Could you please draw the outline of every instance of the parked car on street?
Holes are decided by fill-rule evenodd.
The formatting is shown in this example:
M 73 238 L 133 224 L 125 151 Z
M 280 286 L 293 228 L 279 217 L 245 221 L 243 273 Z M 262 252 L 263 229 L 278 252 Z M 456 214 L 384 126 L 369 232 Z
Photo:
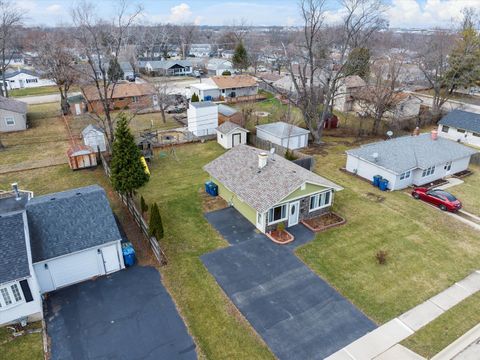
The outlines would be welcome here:
M 416 199 L 420 199 L 427 202 L 439 207 L 441 210 L 446 211 L 455 212 L 461 209 L 462 205 L 460 201 L 453 195 L 443 190 L 435 189 L 430 190 L 424 187 L 415 188 L 412 192 L 412 196 Z

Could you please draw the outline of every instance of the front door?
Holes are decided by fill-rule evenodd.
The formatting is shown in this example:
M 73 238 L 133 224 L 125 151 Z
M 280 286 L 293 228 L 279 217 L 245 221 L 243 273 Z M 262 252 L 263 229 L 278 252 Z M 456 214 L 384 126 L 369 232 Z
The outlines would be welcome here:
M 290 227 L 298 224 L 299 220 L 300 201 L 296 201 L 289 204 L 289 208 L 288 227 Z
M 241 142 L 241 134 L 233 134 L 232 137 L 232 146 L 234 147 L 240 144 Z
M 19 80 L 19 84 L 20 88 L 24 88 L 25 87 L 24 80 Z
M 117 271 L 121 268 L 120 267 L 117 250 L 117 246 L 115 245 L 111 245 L 101 249 L 102 255 L 103 260 L 106 274 L 116 271 Z

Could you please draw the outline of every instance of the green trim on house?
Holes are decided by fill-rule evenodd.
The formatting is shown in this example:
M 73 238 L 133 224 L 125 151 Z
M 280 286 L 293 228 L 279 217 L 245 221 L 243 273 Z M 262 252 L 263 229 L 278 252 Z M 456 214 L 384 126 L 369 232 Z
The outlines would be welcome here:
M 254 225 L 256 226 L 256 220 L 257 214 L 256 210 L 251 207 L 246 203 L 239 199 L 234 193 L 229 190 L 219 181 L 212 177 L 211 179 L 218 187 L 219 195 L 226 201 L 230 204 L 230 203 L 246 218 Z
M 304 197 L 322 191 L 327 190 L 328 188 L 321 186 L 309 183 L 306 183 L 305 189 L 303 190 L 299 188 L 280 201 L 278 204 L 279 204 L 298 198 Z

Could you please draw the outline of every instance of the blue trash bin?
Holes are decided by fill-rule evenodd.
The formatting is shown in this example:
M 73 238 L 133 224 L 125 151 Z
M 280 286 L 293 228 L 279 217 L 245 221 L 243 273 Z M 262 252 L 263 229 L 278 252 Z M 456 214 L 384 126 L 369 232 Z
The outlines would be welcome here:
M 382 176 L 378 175 L 375 175 L 373 178 L 373 184 L 375 187 L 379 187 L 380 185 L 380 181 L 382 180 Z
M 134 265 L 136 261 L 135 251 L 132 244 L 129 242 L 127 242 L 122 244 L 122 254 L 124 259 L 124 263 L 126 267 L 129 267 Z
M 211 190 L 211 191 L 210 195 L 216 197 L 214 196 L 218 196 L 218 186 L 214 183 L 212 183 Z
M 213 182 L 211 181 L 207 181 L 205 184 L 205 191 L 209 194 L 211 195 L 212 193 L 212 186 Z
M 382 191 L 387 191 L 388 189 L 388 185 L 389 181 L 386 179 L 381 179 L 379 182 L 379 189 Z

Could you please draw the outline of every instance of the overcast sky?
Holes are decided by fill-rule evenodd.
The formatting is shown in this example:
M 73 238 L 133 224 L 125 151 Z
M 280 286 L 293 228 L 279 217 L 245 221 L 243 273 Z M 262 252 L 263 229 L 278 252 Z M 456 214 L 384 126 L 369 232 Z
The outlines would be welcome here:
M 138 2 L 144 6 L 144 19 L 149 22 L 194 23 L 201 25 L 224 25 L 229 24 L 235 19 L 243 18 L 253 25 L 301 25 L 298 13 L 297 0 L 227 0 L 223 2 L 216 0 L 182 0 L 178 1 L 168 0 L 144 0 Z M 391 27 L 427 28 L 447 26 L 451 23 L 452 18 L 458 18 L 462 8 L 469 7 L 480 8 L 480 0 L 384 0 L 388 8 L 387 15 Z M 69 11 L 74 1 L 62 0 L 16 0 L 17 5 L 26 11 L 28 18 L 25 24 L 40 25 L 56 25 L 69 22 Z M 93 2 L 97 7 L 99 16 L 107 18 L 115 5 L 115 0 L 98 0 Z M 335 0 L 327 0 L 328 16 L 329 21 L 335 21 L 341 18 L 341 13 Z M 127 0 L 133 4 L 134 0 Z

